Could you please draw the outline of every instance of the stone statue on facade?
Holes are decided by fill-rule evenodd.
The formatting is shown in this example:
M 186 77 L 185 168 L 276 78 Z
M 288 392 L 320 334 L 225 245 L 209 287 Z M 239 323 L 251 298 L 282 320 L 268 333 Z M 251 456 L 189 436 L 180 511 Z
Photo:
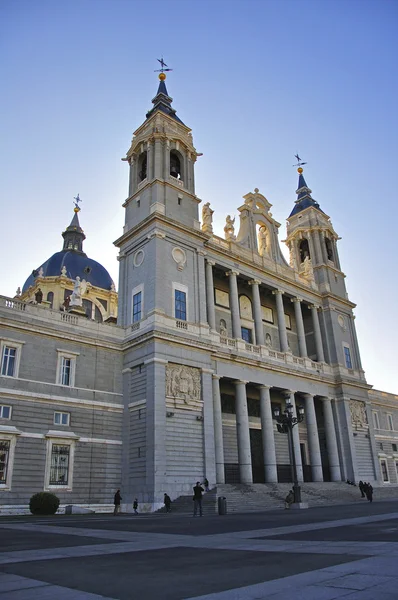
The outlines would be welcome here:
M 201 230 L 206 233 L 213 233 L 212 223 L 214 211 L 210 208 L 210 203 L 208 202 L 203 205 L 202 212 L 202 225 Z
M 227 215 L 226 220 L 226 224 L 224 228 L 225 238 L 228 241 L 235 241 L 236 239 L 235 232 L 234 228 L 235 218 L 232 219 L 230 215 Z
M 67 275 L 67 270 L 65 265 L 64 265 L 61 270 L 61 276 L 66 277 Z
M 40 277 L 43 277 L 44 273 L 44 271 L 42 267 L 41 266 L 38 272 L 38 276 Z
M 269 235 L 267 227 L 263 225 L 259 228 L 258 237 L 258 250 L 260 255 L 263 256 L 269 253 Z
M 40 288 L 36 291 L 35 296 L 35 301 L 37 304 L 41 304 L 43 299 L 43 293 L 41 289 Z
M 86 285 L 86 284 L 85 280 L 81 281 L 79 276 L 77 276 L 75 282 L 73 291 L 71 297 L 70 306 L 82 306 L 82 297 L 85 291 Z
M 21 289 L 19 286 L 16 291 L 16 297 L 20 297 L 21 295 Z
M 311 259 L 307 255 L 303 263 L 303 275 L 309 280 L 314 280 L 314 274 Z

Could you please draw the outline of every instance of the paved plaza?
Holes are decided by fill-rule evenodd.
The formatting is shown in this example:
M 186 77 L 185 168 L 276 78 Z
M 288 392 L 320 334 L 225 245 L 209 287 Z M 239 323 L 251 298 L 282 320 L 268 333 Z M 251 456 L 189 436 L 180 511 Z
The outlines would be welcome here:
M 36 517 L 4 517 L 0 519 L 0 600 L 96 600 L 100 599 L 129 600 L 259 600 L 263 599 L 326 600 L 341 598 L 349 600 L 398 600 L 398 502 L 359 502 L 355 504 L 297 511 L 272 510 L 259 514 L 193 517 L 169 514 L 112 516 L 108 515 Z

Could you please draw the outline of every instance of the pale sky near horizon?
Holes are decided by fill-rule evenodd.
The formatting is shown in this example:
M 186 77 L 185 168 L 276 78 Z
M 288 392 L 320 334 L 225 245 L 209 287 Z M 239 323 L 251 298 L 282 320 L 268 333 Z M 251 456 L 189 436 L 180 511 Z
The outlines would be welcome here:
M 62 233 L 73 217 L 73 198 L 78 192 L 83 200 L 80 221 L 87 237 L 83 247 L 88 255 L 104 265 L 118 284 L 117 250 L 112 244 L 122 233 L 128 185 L 128 167 L 120 160 L 128 150 L 133 132 L 143 121 L 158 87 L 156 59 L 162 56 L 173 69 L 165 82 L 178 115 L 191 129 L 198 152 L 203 152 L 196 165 L 196 190 L 199 197 L 213 207 L 215 232 L 222 237 L 226 214 L 236 214 L 244 195 L 257 186 L 272 204 L 273 217 L 281 223 L 280 240 L 285 239 L 285 222 L 296 200 L 297 174 L 293 166 L 296 151 L 307 163 L 304 174 L 310 189 L 342 239 L 337 244 L 350 300 L 358 304 L 355 313 L 362 362 L 369 385 L 398 395 L 397 337 L 397 207 L 395 155 L 398 130 L 397 108 L 398 2 L 394 0 L 162 0 L 71 0 L 67 3 L 52 1 L 3 0 L 0 6 L 0 73 L 3 91 L 0 97 L 0 144 L 1 176 L 0 295 L 12 297 L 31 272 L 62 247 Z

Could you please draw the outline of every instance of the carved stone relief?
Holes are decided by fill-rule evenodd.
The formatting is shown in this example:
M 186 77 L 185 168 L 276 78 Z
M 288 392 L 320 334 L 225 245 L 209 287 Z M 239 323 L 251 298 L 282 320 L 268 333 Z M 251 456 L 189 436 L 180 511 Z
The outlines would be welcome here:
M 349 403 L 352 424 L 357 428 L 362 427 L 368 427 L 368 422 L 366 412 L 366 407 L 364 402 L 350 400 Z
M 200 369 L 171 363 L 168 363 L 166 367 L 166 398 L 174 398 L 174 405 L 182 407 L 195 409 L 201 406 L 201 380 Z

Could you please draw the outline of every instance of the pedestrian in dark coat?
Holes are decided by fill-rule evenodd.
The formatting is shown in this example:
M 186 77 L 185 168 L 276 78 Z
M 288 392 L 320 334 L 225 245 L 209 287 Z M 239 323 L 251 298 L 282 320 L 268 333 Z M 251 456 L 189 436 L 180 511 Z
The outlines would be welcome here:
M 136 497 L 133 503 L 133 506 L 134 514 L 138 514 L 138 501 Z
M 193 515 L 194 517 L 198 514 L 197 513 L 199 507 L 199 513 L 202 518 L 202 497 L 204 490 L 201 486 L 199 480 L 193 488 L 194 496 L 193 495 L 194 507 L 194 511 Z
M 171 512 L 171 499 L 167 493 L 164 493 L 164 503 L 166 510 L 167 513 Z
M 371 484 L 369 483 L 367 483 L 366 494 L 366 496 L 369 502 L 372 502 L 373 500 L 373 488 Z
M 122 498 L 120 494 L 120 489 L 118 489 L 115 494 L 114 497 L 114 516 L 118 515 L 120 512 L 120 506 Z
M 363 498 L 365 497 L 364 488 L 364 482 L 361 480 L 358 485 L 359 489 L 361 493 L 361 497 Z

